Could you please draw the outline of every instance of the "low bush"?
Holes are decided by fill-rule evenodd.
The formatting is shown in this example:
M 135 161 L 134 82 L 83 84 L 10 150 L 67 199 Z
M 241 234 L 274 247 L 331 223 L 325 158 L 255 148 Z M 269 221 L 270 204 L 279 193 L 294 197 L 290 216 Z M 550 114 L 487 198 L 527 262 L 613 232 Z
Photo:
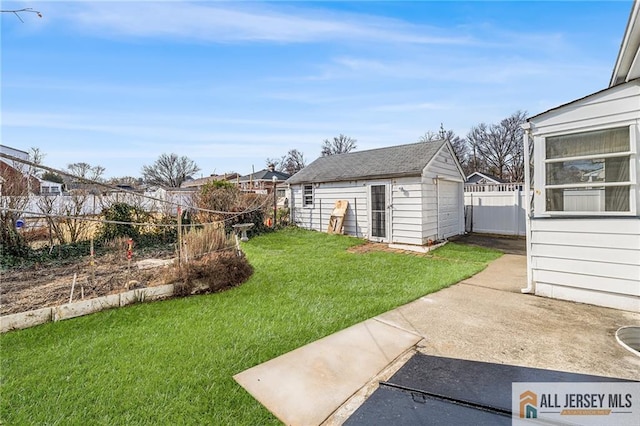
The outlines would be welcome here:
M 209 254 L 197 260 L 190 261 L 186 265 L 182 265 L 177 271 L 177 275 L 174 282 L 174 294 L 177 296 L 185 296 L 197 293 L 208 293 L 221 291 L 225 289 L 237 286 L 247 281 L 253 273 L 253 269 L 244 255 L 233 250 L 228 250 Z

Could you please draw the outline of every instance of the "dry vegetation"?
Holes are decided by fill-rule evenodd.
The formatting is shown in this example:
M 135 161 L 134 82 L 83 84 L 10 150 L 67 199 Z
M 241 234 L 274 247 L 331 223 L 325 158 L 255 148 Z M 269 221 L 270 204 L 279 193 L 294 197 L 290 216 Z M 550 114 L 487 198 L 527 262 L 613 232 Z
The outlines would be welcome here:
M 172 259 L 177 254 L 172 250 L 157 250 L 140 255 L 134 250 L 131 262 L 126 257 L 128 238 L 117 238 L 106 244 L 107 253 L 92 260 L 88 255 L 74 262 L 41 265 L 37 264 L 31 268 L 2 271 L 0 291 L 0 315 L 4 315 L 68 303 L 75 273 L 76 281 L 73 300 L 85 299 L 123 292 L 135 288 L 155 286 L 170 283 L 175 283 L 178 295 L 186 295 L 198 292 L 219 291 L 246 281 L 253 271 L 245 257 L 237 254 L 234 240 L 225 236 L 222 228 L 207 227 L 185 234 L 183 247 L 183 261 L 181 267 L 161 266 L 149 269 L 138 268 L 138 262 L 147 259 Z

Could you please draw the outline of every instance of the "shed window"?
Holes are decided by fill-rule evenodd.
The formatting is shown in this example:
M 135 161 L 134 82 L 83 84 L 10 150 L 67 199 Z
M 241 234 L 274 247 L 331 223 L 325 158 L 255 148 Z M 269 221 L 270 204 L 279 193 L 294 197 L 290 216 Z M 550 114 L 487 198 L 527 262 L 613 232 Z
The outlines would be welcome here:
M 303 206 L 312 206 L 313 204 L 313 186 L 311 185 L 304 185 L 303 192 Z
M 546 210 L 550 212 L 630 212 L 630 164 L 631 160 L 629 127 L 619 128 L 557 136 L 546 138 L 545 151 L 545 169 Z

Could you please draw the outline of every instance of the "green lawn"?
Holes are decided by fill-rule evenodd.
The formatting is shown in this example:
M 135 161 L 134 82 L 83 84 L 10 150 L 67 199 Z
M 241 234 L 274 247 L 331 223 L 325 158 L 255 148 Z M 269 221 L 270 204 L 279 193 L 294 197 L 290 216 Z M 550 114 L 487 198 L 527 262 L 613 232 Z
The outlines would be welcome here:
M 384 253 L 351 254 L 345 250 L 363 241 L 348 237 L 292 229 L 256 237 L 243 245 L 256 272 L 243 286 L 221 293 L 136 305 L 1 335 L 1 401 L 0 424 L 105 424 L 244 424 L 249 425 L 278 424 L 277 420 L 234 381 L 232 375 L 322 337 L 471 276 L 499 256 L 498 252 L 449 243 L 429 257 Z

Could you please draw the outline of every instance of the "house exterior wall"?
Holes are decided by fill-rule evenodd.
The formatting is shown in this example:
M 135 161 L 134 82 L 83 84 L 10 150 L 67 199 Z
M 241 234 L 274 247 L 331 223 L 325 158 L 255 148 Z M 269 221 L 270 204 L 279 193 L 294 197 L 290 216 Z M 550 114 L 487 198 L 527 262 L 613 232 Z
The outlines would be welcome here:
M 632 218 L 615 218 L 605 219 L 595 218 L 576 220 L 548 219 L 532 219 L 531 224 L 532 239 L 530 248 L 532 275 L 537 295 L 562 299 L 640 312 L 640 220 Z
M 530 273 L 537 295 L 545 296 L 640 312 L 640 240 L 639 175 L 640 165 L 638 156 L 640 109 L 640 82 L 624 84 L 530 119 L 534 149 L 533 158 L 535 166 L 533 188 L 534 209 L 530 223 L 530 234 L 528 240 Z M 596 213 L 589 215 L 546 212 L 544 180 L 545 172 L 545 137 L 619 127 L 630 127 L 631 155 L 629 178 L 631 182 L 630 213 Z
M 464 220 L 463 177 L 449 148 L 445 146 L 424 169 L 422 177 L 422 209 L 423 213 L 422 222 L 422 236 L 423 244 L 428 244 L 429 240 L 433 241 L 464 233 Z M 441 211 L 443 197 L 455 197 L 459 203 L 456 212 Z M 445 219 L 447 214 L 457 214 L 457 224 L 453 232 L 444 232 Z M 442 185 L 443 181 L 458 183 L 456 185 Z M 452 195 L 446 193 L 453 191 Z

